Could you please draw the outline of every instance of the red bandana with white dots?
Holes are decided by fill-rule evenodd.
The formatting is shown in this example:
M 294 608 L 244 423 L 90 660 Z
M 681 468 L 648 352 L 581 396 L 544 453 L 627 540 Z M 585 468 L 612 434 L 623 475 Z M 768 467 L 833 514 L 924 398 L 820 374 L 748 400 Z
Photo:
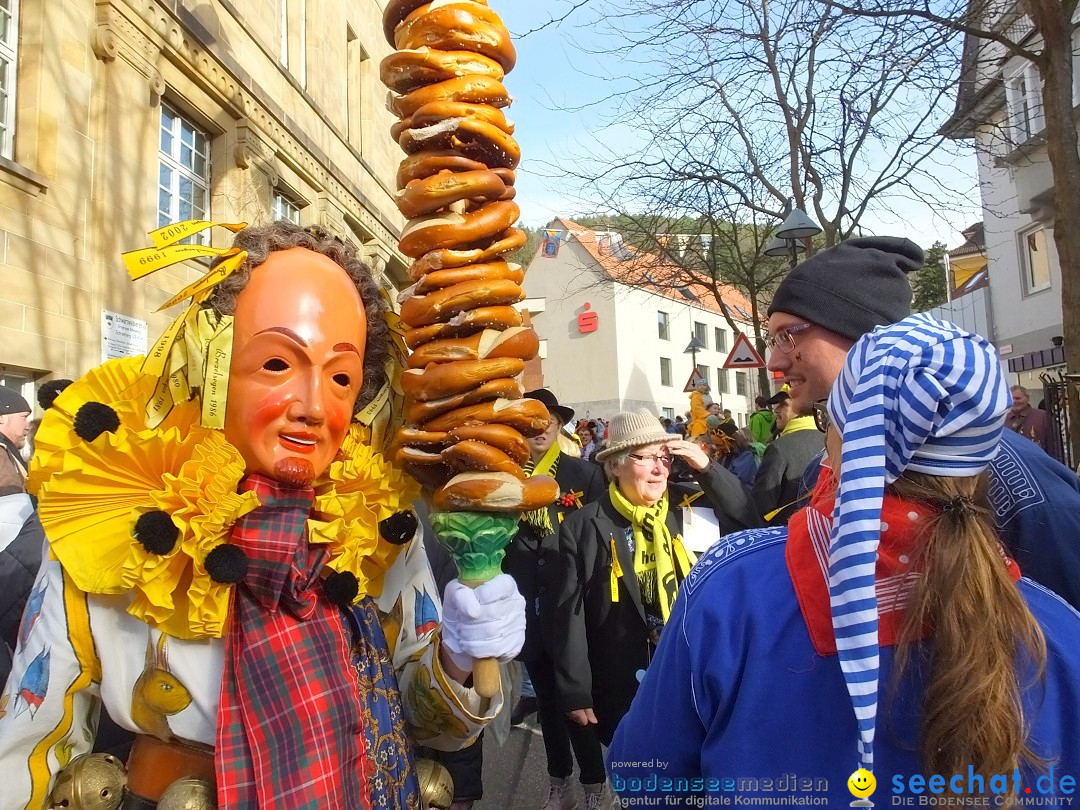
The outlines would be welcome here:
M 791 518 L 788 527 L 789 535 L 786 547 L 786 561 L 803 617 L 816 651 L 821 655 L 835 655 L 836 651 L 828 587 L 828 553 L 836 488 L 830 471 L 823 468 L 809 505 Z M 876 571 L 876 586 L 879 616 L 879 646 L 891 646 L 898 642 L 908 598 L 921 573 L 913 568 L 912 562 L 919 541 L 920 525 L 932 512 L 927 506 L 886 495 L 883 502 L 881 518 L 881 535 Z M 1002 557 L 1014 582 L 1020 578 L 1019 566 L 1002 551 Z

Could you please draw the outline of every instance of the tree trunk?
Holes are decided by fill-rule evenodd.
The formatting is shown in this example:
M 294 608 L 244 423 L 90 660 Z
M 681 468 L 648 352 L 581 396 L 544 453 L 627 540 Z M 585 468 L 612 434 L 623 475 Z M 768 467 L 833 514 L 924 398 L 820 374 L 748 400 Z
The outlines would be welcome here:
M 1029 13 L 1044 42 L 1039 68 L 1044 83 L 1043 98 L 1047 152 L 1054 179 L 1054 240 L 1060 263 L 1064 348 L 1068 372 L 1080 372 L 1080 226 L 1080 156 L 1076 126 L 1073 117 L 1071 23 L 1059 0 L 1028 0 Z M 1072 428 L 1071 442 L 1074 458 L 1080 458 L 1080 402 L 1075 391 L 1069 390 L 1067 400 Z

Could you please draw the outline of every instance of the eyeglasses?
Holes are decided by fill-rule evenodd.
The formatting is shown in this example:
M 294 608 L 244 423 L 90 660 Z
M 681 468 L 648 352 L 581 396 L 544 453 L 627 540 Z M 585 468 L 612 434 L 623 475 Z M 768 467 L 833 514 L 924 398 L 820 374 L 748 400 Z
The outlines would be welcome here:
M 828 411 L 827 404 L 827 399 L 817 401 L 812 404 L 814 420 L 817 430 L 823 433 L 827 432 L 831 424 L 831 418 Z
M 635 464 L 646 465 L 650 467 L 654 466 L 657 462 L 666 467 L 670 467 L 674 458 L 670 455 L 642 455 L 629 453 L 628 458 L 632 459 Z
M 803 322 L 784 328 L 778 330 L 774 333 L 766 335 L 764 339 L 766 344 L 770 350 L 779 350 L 784 353 L 791 353 L 795 348 L 795 344 L 794 335 L 800 334 L 813 326 L 814 324 Z

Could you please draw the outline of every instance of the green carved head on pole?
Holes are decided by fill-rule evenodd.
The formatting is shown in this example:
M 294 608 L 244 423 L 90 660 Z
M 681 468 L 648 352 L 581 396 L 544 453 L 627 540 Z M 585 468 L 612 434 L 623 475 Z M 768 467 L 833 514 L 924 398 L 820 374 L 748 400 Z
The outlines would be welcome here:
M 429 519 L 438 541 L 451 553 L 459 571 L 459 578 L 464 582 L 484 582 L 501 573 L 501 565 L 505 548 L 517 533 L 519 524 L 519 514 L 468 512 L 436 512 L 430 514 Z

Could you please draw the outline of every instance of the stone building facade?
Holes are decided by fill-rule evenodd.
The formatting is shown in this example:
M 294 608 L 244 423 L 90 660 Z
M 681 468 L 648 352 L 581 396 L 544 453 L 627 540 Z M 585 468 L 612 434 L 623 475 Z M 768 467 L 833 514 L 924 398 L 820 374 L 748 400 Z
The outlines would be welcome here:
M 0 383 L 21 388 L 31 402 L 35 385 L 52 377 L 78 377 L 109 354 L 139 353 L 141 340 L 153 340 L 177 312 L 154 312 L 170 295 L 206 270 L 198 264 L 165 270 L 131 283 L 120 261 L 120 252 L 149 245 L 146 232 L 166 222 L 190 218 L 253 223 L 284 217 L 306 225 L 322 225 L 360 245 L 386 286 L 404 287 L 406 261 L 394 248 L 402 222 L 393 202 L 394 174 L 401 154 L 387 133 L 394 120 L 385 109 L 377 64 L 389 50 L 381 34 L 381 6 L 374 0 L 0 0 Z M 215 228 L 210 244 L 226 246 L 232 234 Z

